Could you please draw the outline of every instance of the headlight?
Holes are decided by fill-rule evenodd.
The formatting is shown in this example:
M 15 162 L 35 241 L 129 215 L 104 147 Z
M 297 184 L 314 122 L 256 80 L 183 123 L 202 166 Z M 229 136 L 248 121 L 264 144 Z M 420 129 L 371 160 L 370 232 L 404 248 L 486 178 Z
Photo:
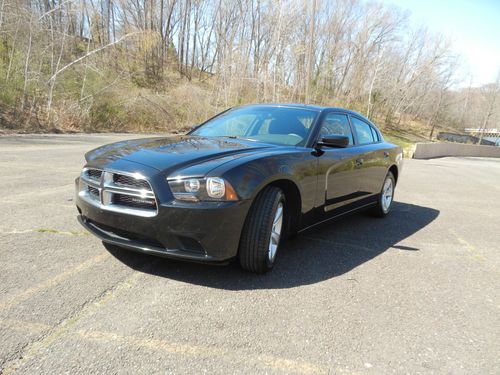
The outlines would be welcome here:
M 210 177 L 206 178 L 189 178 L 185 179 L 169 180 L 168 183 L 173 194 L 176 199 L 186 201 L 191 201 L 195 202 L 200 201 L 234 201 L 238 200 L 237 194 L 229 183 L 220 177 Z

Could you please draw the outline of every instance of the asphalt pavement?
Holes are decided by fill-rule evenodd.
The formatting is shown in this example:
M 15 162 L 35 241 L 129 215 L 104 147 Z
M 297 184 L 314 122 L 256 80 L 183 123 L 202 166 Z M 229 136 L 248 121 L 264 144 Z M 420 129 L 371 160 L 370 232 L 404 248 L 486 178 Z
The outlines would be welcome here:
M 0 136 L 0 373 L 45 373 L 305 373 L 358 374 L 414 373 L 500 374 L 500 159 L 448 158 L 425 160 L 406 160 L 396 191 L 396 202 L 390 216 L 383 220 L 356 214 L 303 233 L 282 248 L 273 272 L 262 276 L 243 272 L 236 263 L 225 266 L 208 266 L 178 262 L 125 251 L 108 250 L 77 223 L 74 202 L 74 181 L 84 162 L 84 152 L 103 143 L 135 137 L 131 135 L 66 135 L 36 136 Z

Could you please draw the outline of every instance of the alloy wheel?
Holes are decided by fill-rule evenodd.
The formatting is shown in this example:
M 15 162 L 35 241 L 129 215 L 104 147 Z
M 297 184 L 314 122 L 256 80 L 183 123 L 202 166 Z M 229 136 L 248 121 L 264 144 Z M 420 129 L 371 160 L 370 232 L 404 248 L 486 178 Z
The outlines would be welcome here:
M 274 216 L 271 233 L 269 244 L 268 253 L 268 260 L 271 265 L 274 261 L 277 251 L 280 240 L 283 223 L 283 203 L 279 202 Z
M 393 199 L 393 195 L 394 191 L 393 182 L 391 178 L 387 178 L 384 184 L 384 186 L 382 190 L 381 205 L 384 212 L 386 214 L 389 210 Z

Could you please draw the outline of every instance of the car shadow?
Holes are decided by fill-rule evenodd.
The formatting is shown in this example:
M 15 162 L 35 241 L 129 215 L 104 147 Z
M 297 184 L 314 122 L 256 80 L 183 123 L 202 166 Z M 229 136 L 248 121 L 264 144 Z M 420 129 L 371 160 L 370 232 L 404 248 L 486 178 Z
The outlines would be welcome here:
M 128 251 L 107 246 L 109 252 L 120 261 L 136 270 L 158 276 L 198 285 L 229 290 L 272 289 L 288 288 L 320 282 L 346 273 L 390 249 L 398 251 L 420 251 L 416 247 L 397 244 L 428 225 L 439 216 L 439 211 L 432 208 L 398 202 L 395 202 L 391 212 L 385 219 L 376 219 L 360 213 L 326 223 L 304 232 L 282 246 L 273 270 L 264 275 L 257 275 L 242 270 L 237 263 L 233 262 L 226 266 L 214 266 L 192 263 L 180 262 Z

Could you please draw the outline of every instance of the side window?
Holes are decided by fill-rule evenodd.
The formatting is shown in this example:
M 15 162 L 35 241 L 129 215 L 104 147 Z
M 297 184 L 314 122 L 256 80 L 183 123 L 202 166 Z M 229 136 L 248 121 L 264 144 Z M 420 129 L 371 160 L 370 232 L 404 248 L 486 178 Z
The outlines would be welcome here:
M 353 145 L 353 137 L 347 116 L 345 115 L 333 113 L 327 114 L 322 123 L 318 139 L 328 135 L 340 135 L 349 137 L 349 145 Z
M 370 125 L 365 122 L 354 117 L 350 117 L 357 136 L 358 141 L 360 145 L 373 143 L 378 141 L 378 137 L 377 137 L 375 132 Z
M 370 127 L 371 129 L 374 141 L 376 142 L 380 141 L 380 139 L 377 131 L 372 127 Z

